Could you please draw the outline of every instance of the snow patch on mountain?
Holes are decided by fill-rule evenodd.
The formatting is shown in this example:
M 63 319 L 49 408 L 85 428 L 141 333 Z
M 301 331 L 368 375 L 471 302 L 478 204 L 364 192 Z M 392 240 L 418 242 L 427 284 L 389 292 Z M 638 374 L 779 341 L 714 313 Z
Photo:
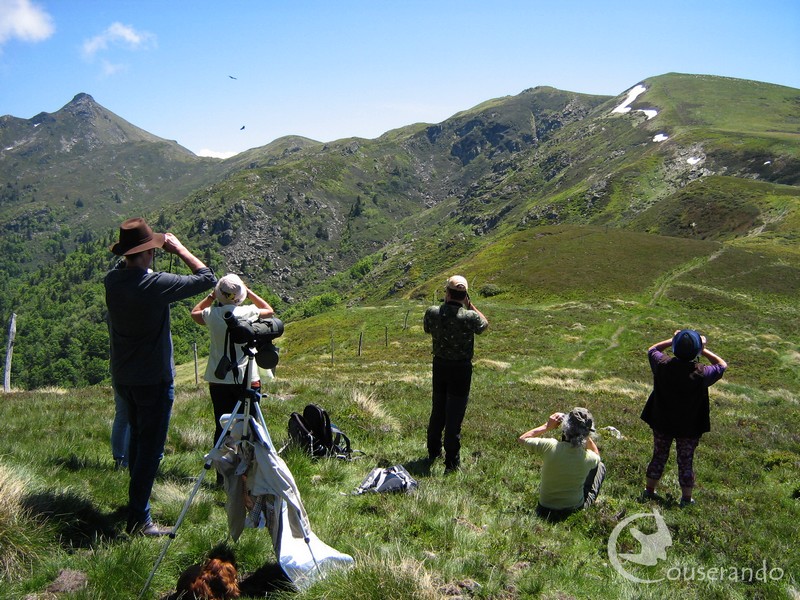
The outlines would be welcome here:
M 627 92 L 628 94 L 624 102 L 616 107 L 611 111 L 612 113 L 625 114 L 629 113 L 631 109 L 629 105 L 636 100 L 636 98 L 646 91 L 646 89 L 643 85 L 639 84 Z M 637 112 L 643 112 L 649 120 L 657 116 L 658 111 L 654 109 L 638 109 Z

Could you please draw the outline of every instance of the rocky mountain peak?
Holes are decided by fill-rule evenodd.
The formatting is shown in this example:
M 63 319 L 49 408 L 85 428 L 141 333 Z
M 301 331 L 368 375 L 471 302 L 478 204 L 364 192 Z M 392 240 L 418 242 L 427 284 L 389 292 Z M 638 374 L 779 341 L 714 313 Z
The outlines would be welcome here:
M 72 116 L 77 118 L 82 121 L 91 121 L 97 118 L 97 117 L 106 110 L 96 102 L 91 95 L 84 93 L 78 93 L 72 100 L 56 113 L 57 116 Z
M 96 104 L 94 98 L 90 95 L 82 92 L 75 95 L 73 99 L 67 105 L 85 104 L 89 103 Z

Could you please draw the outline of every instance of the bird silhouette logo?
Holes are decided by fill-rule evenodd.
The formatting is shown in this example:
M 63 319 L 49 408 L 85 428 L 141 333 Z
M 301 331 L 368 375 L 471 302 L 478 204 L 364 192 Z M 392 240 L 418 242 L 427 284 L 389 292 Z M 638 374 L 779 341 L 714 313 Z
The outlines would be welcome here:
M 639 583 L 655 583 L 665 579 L 643 579 L 632 574 L 623 566 L 621 559 L 628 562 L 649 567 L 657 565 L 659 561 L 663 561 L 667 559 L 666 548 L 672 545 L 672 537 L 662 515 L 654 508 L 652 513 L 639 513 L 626 518 L 615 527 L 609 539 L 608 546 L 609 559 L 616 570 L 628 580 Z M 651 518 L 655 520 L 656 530 L 652 533 L 643 533 L 638 527 L 632 527 L 629 534 L 640 543 L 640 552 L 618 553 L 617 548 L 617 541 L 621 532 L 633 522 L 643 518 Z

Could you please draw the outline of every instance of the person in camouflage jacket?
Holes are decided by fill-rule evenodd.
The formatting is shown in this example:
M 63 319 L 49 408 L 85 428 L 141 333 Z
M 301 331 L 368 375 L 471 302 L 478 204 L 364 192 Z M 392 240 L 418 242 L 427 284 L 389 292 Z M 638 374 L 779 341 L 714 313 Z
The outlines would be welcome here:
M 427 444 L 428 456 L 431 463 L 440 456 L 444 447 L 445 472 L 450 472 L 459 468 L 460 463 L 461 429 L 469 398 L 472 375 L 472 360 L 474 352 L 474 335 L 484 332 L 490 323 L 471 301 L 468 294 L 468 283 L 464 277 L 456 275 L 449 278 L 446 283 L 444 304 L 426 309 L 423 321 L 424 331 L 432 336 L 432 407 L 427 432 Z

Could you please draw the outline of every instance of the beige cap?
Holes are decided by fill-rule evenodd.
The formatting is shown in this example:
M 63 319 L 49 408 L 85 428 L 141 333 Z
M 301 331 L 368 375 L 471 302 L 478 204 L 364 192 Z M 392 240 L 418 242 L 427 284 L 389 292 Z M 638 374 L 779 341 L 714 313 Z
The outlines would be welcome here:
M 446 289 L 466 292 L 468 289 L 468 284 L 466 278 L 459 275 L 455 275 L 450 277 L 447 281 L 446 285 Z
M 246 297 L 247 293 L 247 289 L 240 277 L 235 274 L 227 274 L 218 280 L 215 290 L 215 296 L 218 301 L 223 304 L 233 304 L 238 305 L 242 303 Z

